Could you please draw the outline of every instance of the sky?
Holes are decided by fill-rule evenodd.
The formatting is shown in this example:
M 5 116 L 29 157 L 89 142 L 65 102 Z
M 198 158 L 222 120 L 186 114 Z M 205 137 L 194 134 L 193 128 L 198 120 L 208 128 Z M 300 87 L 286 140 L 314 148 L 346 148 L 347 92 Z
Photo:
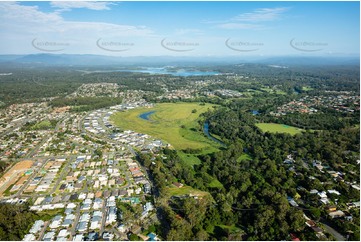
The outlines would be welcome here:
M 265 56 L 347 56 L 360 55 L 360 2 L 271 2 L 131 2 L 127 1 L 117 2 L 86 2 L 82 1 L 50 2 L 23 2 L 0 2 L 0 54 L 33 54 L 42 53 L 65 54 L 89 54 L 119 56 Z

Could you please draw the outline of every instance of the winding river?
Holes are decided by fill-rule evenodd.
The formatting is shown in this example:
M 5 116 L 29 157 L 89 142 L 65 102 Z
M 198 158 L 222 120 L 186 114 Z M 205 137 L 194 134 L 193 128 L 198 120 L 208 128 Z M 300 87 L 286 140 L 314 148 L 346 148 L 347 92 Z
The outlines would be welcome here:
M 223 146 L 225 146 L 227 145 L 218 139 L 212 136 L 209 132 L 209 123 L 207 120 L 204 124 L 203 129 L 204 135 L 205 133 L 207 137 L 212 140 L 218 143 Z

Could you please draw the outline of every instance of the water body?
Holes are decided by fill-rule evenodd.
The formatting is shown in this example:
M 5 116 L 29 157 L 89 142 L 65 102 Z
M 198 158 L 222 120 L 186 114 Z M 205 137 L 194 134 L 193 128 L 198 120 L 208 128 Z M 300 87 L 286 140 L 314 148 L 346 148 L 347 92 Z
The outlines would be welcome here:
M 212 136 L 209 132 L 209 123 L 207 122 L 205 122 L 203 128 L 204 133 L 208 136 L 207 137 L 223 146 L 225 146 L 227 145 L 218 139 Z
M 211 71 L 202 71 L 190 70 L 188 71 L 184 69 L 180 69 L 175 71 L 170 71 L 165 68 L 157 68 L 152 67 L 148 68 L 139 70 L 118 70 L 121 72 L 136 72 L 152 74 L 159 74 L 177 76 L 211 76 L 220 74 L 219 72 Z
M 139 118 L 149 121 L 150 120 L 149 117 L 151 114 L 155 113 L 155 111 L 148 111 L 150 112 L 146 112 L 139 115 Z
M 259 115 L 259 112 L 256 110 L 251 110 L 251 113 L 254 115 Z
M 128 69 L 122 70 L 118 70 L 116 71 L 123 72 L 130 72 L 139 73 L 158 74 L 164 74 L 176 76 L 181 76 L 185 77 L 190 76 L 205 76 L 216 75 L 220 74 L 219 72 L 209 71 L 200 71 L 192 70 L 186 71 L 188 70 L 181 69 L 174 71 L 170 71 L 165 68 L 145 68 L 147 69 L 132 70 Z
M 296 94 L 301 94 L 299 93 L 301 92 L 296 89 L 295 88 L 293 93 Z

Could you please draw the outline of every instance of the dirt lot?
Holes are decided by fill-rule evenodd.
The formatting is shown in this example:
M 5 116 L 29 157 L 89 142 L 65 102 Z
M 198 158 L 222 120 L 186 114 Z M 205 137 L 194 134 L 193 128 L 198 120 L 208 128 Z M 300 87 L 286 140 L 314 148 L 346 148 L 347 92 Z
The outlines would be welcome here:
M 66 107 L 54 108 L 53 113 L 61 113 L 68 112 L 70 110 L 70 106 L 64 106 Z
M 34 162 L 30 160 L 24 160 L 26 161 L 21 161 L 17 163 L 2 176 L 0 180 L 0 197 L 1 197 L 4 191 L 18 180 L 24 173 L 27 170 L 32 166 Z

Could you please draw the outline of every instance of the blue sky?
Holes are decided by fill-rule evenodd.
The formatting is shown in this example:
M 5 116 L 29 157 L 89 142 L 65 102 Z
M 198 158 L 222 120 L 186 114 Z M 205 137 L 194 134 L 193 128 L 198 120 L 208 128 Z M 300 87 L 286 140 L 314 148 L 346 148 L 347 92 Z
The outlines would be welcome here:
M 176 56 L 272 56 L 292 55 L 337 56 L 359 55 L 360 47 L 360 9 L 359 2 L 84 2 L 0 2 L 0 54 L 28 54 L 41 53 L 92 54 L 126 56 L 159 56 L 163 55 Z

